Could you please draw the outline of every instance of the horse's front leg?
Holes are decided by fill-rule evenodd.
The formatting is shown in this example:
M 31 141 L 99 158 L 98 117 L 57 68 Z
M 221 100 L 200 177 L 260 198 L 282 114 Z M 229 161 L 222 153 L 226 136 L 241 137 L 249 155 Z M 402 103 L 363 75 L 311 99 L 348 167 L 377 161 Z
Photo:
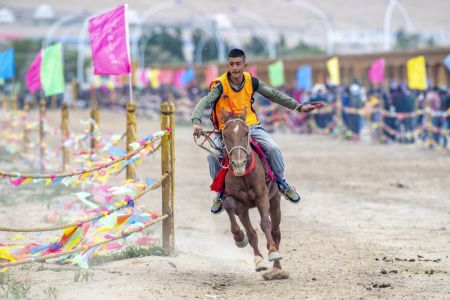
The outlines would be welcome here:
M 267 270 L 267 267 L 264 261 L 261 253 L 258 246 L 258 239 L 257 234 L 252 225 L 250 219 L 249 214 L 249 210 L 247 209 L 242 212 L 242 213 L 238 215 L 241 222 L 244 227 L 249 240 L 249 242 L 252 247 L 254 251 L 254 255 L 255 271 L 258 272 L 265 270 Z
M 230 220 L 231 230 L 234 239 L 237 246 L 241 248 L 245 247 L 248 243 L 248 238 L 240 228 L 240 227 L 237 222 L 236 217 L 236 211 L 237 203 L 235 199 L 231 196 L 226 196 L 222 203 L 224 209 L 226 210 Z
M 273 238 L 272 233 L 272 224 L 271 220 L 269 216 L 269 211 L 270 207 L 269 200 L 267 194 L 260 196 L 261 201 L 257 202 L 257 207 L 259 211 L 261 218 L 260 226 L 266 237 L 267 242 L 267 246 L 269 254 L 269 261 L 279 260 L 283 256 L 279 253 L 278 248 Z

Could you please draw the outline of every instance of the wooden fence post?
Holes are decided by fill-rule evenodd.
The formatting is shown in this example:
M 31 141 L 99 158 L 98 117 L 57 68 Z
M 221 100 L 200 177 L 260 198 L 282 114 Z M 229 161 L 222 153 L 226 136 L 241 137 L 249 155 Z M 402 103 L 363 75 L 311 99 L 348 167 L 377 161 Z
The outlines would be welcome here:
M 29 112 L 30 106 L 28 101 L 25 101 L 24 106 L 24 119 L 25 119 L 23 131 L 23 152 L 26 154 L 28 152 L 29 140 L 29 131 L 27 127 L 29 119 Z
M 175 123 L 174 116 L 175 107 L 173 103 L 169 102 L 163 102 L 161 105 L 161 130 L 171 129 L 171 135 L 165 135 L 162 139 L 161 157 L 162 163 L 162 174 L 169 173 L 170 175 L 162 184 L 162 213 L 170 216 L 163 220 L 162 228 L 163 234 L 163 248 L 173 255 L 175 249 L 174 226 L 174 185 L 175 163 L 174 130 Z
M 12 98 L 12 111 L 15 111 L 13 112 L 17 111 L 18 97 L 18 95 L 14 95 Z
M 76 79 L 73 79 L 71 82 L 72 100 L 73 105 L 78 108 L 78 83 Z
M 136 116 L 136 104 L 133 102 L 129 102 L 127 105 L 126 131 L 126 150 L 128 153 L 132 151 L 133 150 L 130 144 L 136 141 L 136 131 L 137 127 Z M 136 169 L 134 164 L 129 164 L 126 168 L 126 179 L 132 179 L 136 178 Z
M 6 96 L 3 97 L 2 105 L 2 109 L 5 113 L 8 109 L 8 97 Z
M 44 125 L 44 121 L 46 110 L 46 100 L 44 96 L 40 101 L 39 118 L 39 139 L 40 159 L 40 169 L 42 172 L 45 168 L 44 164 L 45 154 L 44 137 L 45 139 Z
M 97 102 L 96 99 L 92 99 L 91 110 L 90 116 L 91 120 L 90 129 L 90 137 L 91 141 L 90 146 L 90 156 L 92 157 L 95 151 L 96 145 L 96 139 L 95 135 L 97 130 L 98 130 L 99 124 L 99 114 L 97 106 Z
M 62 143 L 63 154 L 62 161 L 62 171 L 65 171 L 67 167 L 69 164 L 69 150 L 64 144 L 68 138 L 69 136 L 69 113 L 67 103 L 63 103 L 61 113 L 61 123 Z
M 55 110 L 57 109 L 57 97 L 56 95 L 52 95 L 51 98 L 51 108 Z

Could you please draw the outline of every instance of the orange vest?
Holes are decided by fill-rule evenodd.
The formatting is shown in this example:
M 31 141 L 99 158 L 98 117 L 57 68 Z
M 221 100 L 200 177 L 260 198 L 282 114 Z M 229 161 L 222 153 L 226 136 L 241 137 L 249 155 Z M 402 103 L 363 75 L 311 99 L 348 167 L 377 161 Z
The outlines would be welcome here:
M 261 124 L 260 123 L 252 106 L 253 100 L 253 93 L 254 93 L 251 74 L 247 72 L 243 72 L 245 82 L 242 88 L 238 91 L 233 90 L 228 79 L 227 73 L 223 74 L 212 82 L 210 86 L 210 90 L 217 84 L 220 82 L 223 88 L 223 92 L 219 99 L 215 101 L 212 108 L 211 115 L 211 120 L 215 128 L 221 130 L 223 129 L 224 125 L 221 119 L 222 108 L 237 115 L 241 114 L 246 107 L 247 109 L 246 122 L 249 126 Z

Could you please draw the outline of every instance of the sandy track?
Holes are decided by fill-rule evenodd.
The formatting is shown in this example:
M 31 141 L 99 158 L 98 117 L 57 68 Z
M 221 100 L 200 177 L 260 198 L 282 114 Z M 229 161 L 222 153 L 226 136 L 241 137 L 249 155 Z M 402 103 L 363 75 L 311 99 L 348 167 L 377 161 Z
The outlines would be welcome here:
M 304 199 L 298 206 L 282 201 L 282 234 L 281 251 L 284 256 L 282 265 L 290 274 L 290 280 L 266 282 L 253 269 L 251 249 L 237 249 L 229 232 L 229 223 L 226 214 L 211 216 L 209 212 L 212 193 L 207 190 L 210 183 L 205 153 L 193 144 L 190 127 L 178 127 L 176 131 L 176 236 L 177 257 L 150 257 L 113 262 L 93 268 L 94 278 L 88 282 L 73 282 L 73 268 L 37 271 L 37 265 L 30 270 L 15 269 L 15 278 L 30 281 L 32 286 L 30 294 L 31 299 L 46 299 L 43 290 L 51 285 L 57 288 L 59 299 L 163 299 L 184 298 L 268 299 L 331 298 L 450 298 L 450 155 L 425 150 L 415 146 L 387 146 L 348 142 L 320 136 L 274 135 L 285 156 L 287 179 L 301 191 Z M 125 126 L 112 121 L 120 119 L 123 124 L 124 114 L 102 113 L 103 128 L 120 134 Z M 158 130 L 158 121 L 138 120 L 139 137 Z M 155 158 L 141 166 L 139 172 L 156 176 L 159 171 L 159 158 Z M 155 192 L 144 200 L 149 207 L 159 209 L 159 192 Z M 260 238 L 260 248 L 266 252 L 257 214 L 251 213 Z M 73 127 L 88 114 L 83 112 L 71 116 Z M 9 214 L 20 207 L 7 209 Z M 12 224 L 18 220 L 13 218 L 8 221 Z M 391 287 L 380 288 L 381 283 Z

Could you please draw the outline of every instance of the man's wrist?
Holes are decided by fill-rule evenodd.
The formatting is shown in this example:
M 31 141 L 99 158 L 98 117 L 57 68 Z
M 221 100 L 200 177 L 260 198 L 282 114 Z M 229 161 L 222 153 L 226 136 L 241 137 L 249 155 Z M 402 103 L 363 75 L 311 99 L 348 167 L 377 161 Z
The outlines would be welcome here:
M 303 105 L 302 104 L 298 104 L 296 108 L 296 111 L 301 112 L 302 110 Z

